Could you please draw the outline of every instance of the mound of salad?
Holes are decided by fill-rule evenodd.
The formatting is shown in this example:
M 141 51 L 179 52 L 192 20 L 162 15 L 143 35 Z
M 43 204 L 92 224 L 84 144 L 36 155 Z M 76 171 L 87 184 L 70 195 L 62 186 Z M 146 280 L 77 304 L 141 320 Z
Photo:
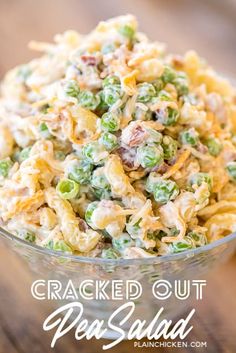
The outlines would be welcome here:
M 30 42 L 30 48 L 42 52 L 42 56 L 15 68 L 7 73 L 1 85 L 0 110 L 0 226 L 20 238 L 49 249 L 84 256 L 99 257 L 111 259 L 152 257 L 184 251 L 205 245 L 236 231 L 236 91 L 228 81 L 220 76 L 201 58 L 193 51 L 189 51 L 183 56 L 167 53 L 164 43 L 152 42 L 142 33 L 138 32 L 136 19 L 131 14 L 101 22 L 89 35 L 81 35 L 74 31 L 68 31 L 61 35 L 55 35 L 55 43 Z

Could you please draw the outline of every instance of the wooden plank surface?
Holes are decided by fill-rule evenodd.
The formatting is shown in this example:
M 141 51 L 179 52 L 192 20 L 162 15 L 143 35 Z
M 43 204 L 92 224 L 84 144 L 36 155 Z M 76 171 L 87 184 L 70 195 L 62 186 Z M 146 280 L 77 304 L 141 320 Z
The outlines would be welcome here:
M 99 20 L 126 13 L 134 13 L 139 19 L 141 29 L 147 33 L 152 38 L 169 43 L 169 49 L 176 52 L 182 52 L 189 48 L 194 48 L 199 52 L 220 71 L 229 75 L 236 77 L 235 67 L 236 47 L 236 3 L 232 0 L 221 1 L 217 0 L 89 0 L 84 1 L 70 0 L 0 0 L 0 77 L 8 69 L 15 65 L 29 60 L 34 54 L 27 50 L 27 42 L 32 39 L 41 40 L 50 40 L 54 34 L 72 28 L 85 33 L 94 27 Z M 41 326 L 44 319 L 49 312 L 48 306 L 40 302 L 35 302 L 30 295 L 30 288 L 31 280 L 21 260 L 11 253 L 0 244 L 0 266 L 1 270 L 0 291 L 0 353 L 25 353 L 50 352 L 49 345 L 51 335 L 42 331 Z M 235 334 L 236 330 L 235 316 L 236 308 L 236 286 L 235 275 L 236 257 L 213 273 L 209 279 L 204 301 L 197 304 L 197 314 L 193 323 L 194 329 L 188 340 L 207 341 L 208 345 L 207 349 L 154 349 L 159 352 L 187 352 L 232 353 L 236 352 Z M 81 342 L 76 342 L 71 334 L 64 338 L 53 351 L 57 353 L 72 353 L 76 352 L 87 353 L 100 352 L 103 341 Z M 134 352 L 133 342 L 124 342 L 111 351 L 122 353 Z M 155 350 L 142 348 L 137 351 L 141 353 Z
M 25 268 L 24 262 L 14 254 L 4 248 L 1 248 L 0 255 L 1 280 L 0 283 L 0 353 L 40 353 L 44 352 L 67 353 L 94 353 L 102 352 L 102 345 L 109 343 L 103 340 L 87 342 L 86 340 L 80 341 L 75 340 L 72 332 L 64 337 L 56 346 L 52 351 L 49 347 L 52 337 L 52 333 L 47 333 L 42 330 L 42 323 L 51 311 L 51 308 L 45 303 L 34 300 L 30 294 L 31 278 Z M 152 351 L 167 353 L 174 352 L 189 353 L 236 353 L 235 330 L 235 322 L 236 302 L 235 298 L 236 290 L 235 272 L 236 262 L 236 257 L 233 257 L 228 263 L 219 268 L 212 274 L 208 280 L 206 290 L 204 294 L 204 301 L 193 303 L 193 307 L 196 308 L 196 315 L 192 321 L 193 330 L 188 337 L 188 342 L 194 341 L 207 342 L 207 348 L 198 349 L 190 348 L 177 349 L 169 348 L 154 349 L 139 348 L 138 352 L 142 353 Z M 130 353 L 135 351 L 132 341 L 125 341 L 110 351 L 113 353 Z
M 40 353 L 45 352 L 66 353 L 76 353 L 74 352 L 87 353 L 102 352 L 102 345 L 109 343 L 105 340 L 92 340 L 89 344 L 86 340 L 80 341 L 75 340 L 72 332 L 64 337 L 56 346 L 53 350 L 50 349 L 51 333 L 47 333 L 42 330 L 42 323 L 51 311 L 49 306 L 45 303 L 34 300 L 30 294 L 31 278 L 25 268 L 24 262 L 14 254 L 5 249 L 1 249 L 0 256 L 1 279 L 0 286 L 0 353 Z M 235 275 L 236 257 L 233 257 L 229 262 L 214 272 L 208 280 L 207 287 L 204 296 L 204 300 L 201 302 L 192 303 L 197 313 L 192 322 L 193 330 L 188 337 L 188 342 L 195 341 L 203 342 L 207 341 L 208 348 L 188 348 L 178 349 L 168 348 L 154 349 L 139 348 L 138 352 L 142 353 L 152 351 L 167 353 L 174 352 L 189 353 L 236 353 L 236 347 L 235 338 L 236 286 Z M 113 353 L 130 353 L 135 351 L 132 341 L 125 341 L 110 351 Z

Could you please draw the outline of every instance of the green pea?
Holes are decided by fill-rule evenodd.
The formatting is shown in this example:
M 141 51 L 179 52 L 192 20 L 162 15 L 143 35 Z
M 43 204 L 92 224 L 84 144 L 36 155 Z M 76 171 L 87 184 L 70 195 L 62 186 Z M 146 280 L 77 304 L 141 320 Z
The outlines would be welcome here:
M 97 200 L 110 200 L 111 198 L 111 190 L 109 189 L 103 189 L 93 188 L 92 191 L 94 195 Z
M 102 94 L 104 102 L 108 107 L 112 106 L 117 100 L 121 98 L 121 90 L 120 79 L 116 76 L 107 76 L 103 81 L 103 87 L 104 89 Z
M 94 110 L 98 107 L 100 102 L 100 98 L 99 95 L 96 95 L 90 91 L 84 90 L 85 91 L 81 91 L 78 97 L 79 103 L 81 106 L 90 110 Z
M 156 181 L 153 187 L 153 193 L 155 201 L 161 204 L 164 204 L 171 200 L 175 199 L 179 193 L 179 188 L 177 184 L 173 181 L 171 180 L 167 180 L 161 179 L 158 181 Z
M 160 92 L 164 87 L 163 80 L 162 82 L 161 78 L 159 78 L 152 82 L 152 84 L 154 87 L 156 91 L 156 92 Z
M 115 149 L 118 145 L 118 140 L 116 136 L 115 135 L 108 132 L 104 132 L 101 136 L 99 140 L 104 146 L 108 151 L 111 151 Z
M 168 83 L 172 83 L 175 80 L 176 76 L 176 72 L 169 66 L 165 66 L 164 71 L 161 77 L 162 81 L 166 84 Z
M 177 109 L 173 109 L 169 107 L 167 108 L 168 112 L 168 116 L 167 119 L 163 124 L 163 125 L 170 126 L 175 125 L 177 123 L 179 116 L 179 111 Z
M 64 161 L 66 157 L 66 154 L 62 151 L 55 151 L 54 153 L 55 159 L 60 161 Z
M 148 135 L 147 143 L 151 143 L 160 144 L 162 140 L 162 134 L 159 132 L 153 129 L 146 128 L 146 130 L 149 136 Z
M 179 234 L 180 230 L 175 227 L 174 227 L 170 229 L 170 235 L 173 236 L 177 236 Z
M 148 83 L 142 83 L 137 85 L 138 91 L 137 101 L 140 102 L 145 103 L 149 102 L 152 98 L 156 96 L 156 92 L 155 88 L 152 84 Z
M 80 184 L 88 184 L 91 178 L 93 168 L 91 164 L 87 162 L 82 160 L 83 161 L 78 161 L 77 163 L 73 163 L 72 165 L 68 167 L 68 175 L 69 179 L 71 179 Z
M 207 183 L 210 190 L 212 187 L 212 180 L 211 176 L 207 173 L 199 172 L 200 173 L 196 173 L 192 175 L 191 174 L 190 181 L 190 185 L 196 185 L 200 186 L 203 182 Z
M 161 239 L 167 236 L 168 238 L 168 236 L 175 237 L 179 234 L 180 230 L 175 227 L 174 227 L 170 229 L 169 230 L 168 234 L 162 230 L 158 231 L 154 233 L 154 237 L 151 239 L 157 240 L 155 241 L 159 241 L 163 240 Z
M 97 207 L 99 203 L 98 201 L 93 201 L 95 202 L 91 202 L 87 207 L 85 214 L 85 219 L 88 224 L 92 226 L 92 222 L 91 218 L 94 211 Z
M 133 245 L 133 241 L 129 235 L 128 234 L 124 234 L 117 238 L 113 238 L 112 240 L 112 244 L 114 248 L 120 252 L 123 252 L 126 248 L 131 246 Z
M 165 109 L 160 109 L 155 112 L 155 116 L 158 121 L 165 126 L 172 126 L 176 124 L 178 120 L 179 116 L 179 112 L 177 109 L 173 109 L 173 108 L 168 107 Z
M 232 181 L 236 182 L 236 161 L 231 161 L 233 162 L 229 162 L 226 167 L 226 169 Z
M 193 128 L 190 129 L 182 132 L 181 131 L 180 138 L 180 139 L 183 145 L 189 145 L 195 147 L 199 142 L 199 135 L 197 131 Z
M 168 234 L 162 230 L 158 231 L 157 230 L 156 237 L 155 239 L 157 240 L 161 240 L 163 237 L 168 236 Z
M 220 142 L 217 138 L 208 138 L 205 142 L 205 143 L 208 148 L 209 153 L 213 156 L 215 157 L 219 155 L 222 150 L 222 148 L 223 148 L 221 143 Z
M 6 158 L 8 159 L 0 160 L 0 175 L 4 177 L 5 179 L 8 175 L 10 170 L 13 165 L 13 163 L 10 158 Z
M 99 110 L 99 114 L 103 114 L 105 112 L 109 109 L 109 107 L 106 103 L 105 100 L 104 93 L 105 92 L 101 91 L 96 94 L 99 96 L 100 102 L 96 109 L 98 112 Z
M 146 110 L 146 111 L 137 107 L 132 115 L 135 121 L 136 120 L 140 120 L 147 121 L 152 120 L 152 118 L 153 114 L 151 110 Z
M 159 146 L 142 146 L 144 147 L 139 147 L 137 151 L 137 158 L 139 162 L 143 168 L 152 168 L 163 163 L 163 151 L 161 147 Z
M 101 173 L 100 172 L 100 168 L 99 168 L 95 170 L 92 176 L 91 183 L 92 187 L 99 189 L 109 189 L 110 187 L 110 185 L 105 175 Z
M 19 163 L 21 163 L 25 160 L 29 158 L 30 152 L 32 148 L 31 146 L 29 147 L 25 147 L 24 150 L 23 148 L 19 154 L 18 159 Z
M 46 114 L 48 113 L 48 110 L 51 106 L 47 103 L 43 105 L 42 105 L 39 109 L 41 113 Z
M 51 135 L 47 125 L 44 121 L 43 124 L 42 122 L 39 126 L 39 129 L 40 133 L 43 138 L 48 139 L 52 137 L 52 135 Z
M 25 240 L 28 241 L 32 243 L 34 243 L 36 239 L 36 237 L 34 233 L 30 233 L 28 232 L 25 236 Z
M 162 145 L 161 145 L 163 149 L 164 155 L 164 159 L 167 160 L 172 160 L 176 155 L 178 147 L 178 142 L 169 136 L 164 136 L 162 141 Z
M 177 241 L 175 241 L 171 244 L 171 248 L 173 253 L 178 253 L 195 248 L 195 245 L 193 241 L 189 238 L 186 237 L 181 240 Z
M 78 182 L 77 184 L 74 180 L 66 179 L 61 179 L 57 185 L 56 189 L 60 197 L 64 199 L 72 199 L 76 197 L 78 195 L 79 191 L 80 188 Z
M 119 77 L 115 76 L 107 76 L 103 81 L 103 87 L 116 85 L 120 85 L 120 81 Z
M 148 231 L 147 234 L 147 239 L 151 240 L 155 240 L 155 241 L 159 239 L 160 239 L 159 236 L 159 231 L 154 232 L 152 231 Z
M 91 163 L 92 164 L 96 164 L 100 162 L 100 160 L 98 160 L 99 153 L 103 152 L 103 148 L 105 148 L 101 145 L 100 145 L 98 141 L 94 141 L 92 142 L 87 144 L 83 146 L 82 153 L 85 158 L 86 158 L 87 162 Z M 104 150 L 105 152 L 105 149 Z
M 104 114 L 101 119 L 101 126 L 103 130 L 110 132 L 114 132 L 119 130 L 120 123 L 120 119 L 119 119 L 118 115 L 112 112 L 108 112 Z
M 80 88 L 77 82 L 78 81 L 73 80 L 69 80 L 68 82 L 67 80 L 64 86 L 64 90 L 67 96 L 75 98 L 78 98 L 80 92 Z
M 164 90 L 161 90 L 158 94 L 158 99 L 162 101 L 171 101 L 173 99 L 170 93 Z
M 107 86 L 105 86 L 103 92 L 104 98 L 104 102 L 110 107 L 114 105 L 122 96 L 121 89 L 120 85 L 112 85 L 114 86 L 109 85 Z
M 119 31 L 120 34 L 130 40 L 132 40 L 135 34 L 135 30 L 130 26 L 129 25 L 125 25 L 121 27 L 120 27 L 118 31 Z
M 102 252 L 101 257 L 104 259 L 117 259 L 121 257 L 118 251 L 111 247 L 107 249 L 103 249 Z
M 198 247 L 206 245 L 208 242 L 206 237 L 205 234 L 199 232 L 193 231 L 192 231 L 187 234 L 186 238 L 190 238 L 193 242 L 194 241 L 196 247 Z
M 50 240 L 46 245 L 45 247 L 51 250 L 63 252 L 69 253 L 73 253 L 73 252 L 70 246 L 63 240 Z
M 189 89 L 188 85 L 187 78 L 183 76 L 180 76 L 176 78 L 173 83 L 175 86 L 179 97 L 180 96 L 187 95 L 189 93 Z
M 22 230 L 18 232 L 18 236 L 23 239 L 29 242 L 34 243 L 35 243 L 36 238 L 35 233 L 32 232 L 24 229 L 22 229 Z
M 146 180 L 145 189 L 145 190 L 149 192 L 149 193 L 153 193 L 154 191 L 154 187 L 156 183 L 160 181 L 160 177 L 157 173 L 153 172 L 152 173 L 151 172 Z
M 142 220 L 142 218 L 141 218 L 134 224 L 132 224 L 128 222 L 126 225 L 126 229 L 129 234 L 134 237 L 135 237 L 139 234 L 140 230 L 140 223 Z

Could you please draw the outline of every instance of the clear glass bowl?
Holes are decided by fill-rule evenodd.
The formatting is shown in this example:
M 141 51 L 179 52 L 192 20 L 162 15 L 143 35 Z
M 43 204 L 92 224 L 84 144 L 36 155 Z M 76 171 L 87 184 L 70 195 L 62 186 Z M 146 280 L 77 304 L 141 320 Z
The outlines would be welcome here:
M 164 301 L 160 301 L 155 298 L 152 293 L 152 286 L 155 281 L 159 279 L 164 279 L 169 281 L 173 286 L 175 280 L 190 279 L 205 279 L 207 274 L 212 270 L 227 260 L 234 252 L 236 245 L 236 233 L 232 234 L 205 246 L 177 254 L 161 256 L 153 258 L 139 259 L 122 259 L 114 260 L 76 256 L 57 252 L 34 245 L 16 237 L 0 227 L 0 234 L 1 238 L 7 247 L 12 249 L 25 259 L 28 268 L 36 279 L 46 279 L 60 280 L 62 284 L 67 284 L 68 280 L 72 280 L 75 288 L 79 288 L 79 283 L 84 280 L 122 280 L 127 279 L 134 280 L 138 280 L 142 286 L 143 292 L 142 296 L 135 302 L 136 306 L 135 312 L 132 316 L 132 321 L 136 319 L 145 319 L 149 323 L 161 306 L 164 307 L 163 317 L 167 319 L 176 319 L 186 308 L 186 301 L 177 299 L 173 296 Z M 102 319 L 106 321 L 109 317 L 123 302 L 122 300 L 107 301 L 95 300 L 83 300 L 79 299 L 84 305 L 84 313 L 83 317 L 91 321 L 98 319 Z M 113 331 L 108 330 L 106 334 L 106 338 L 115 338 L 116 336 Z M 53 306 L 60 306 L 65 303 L 59 301 L 53 301 Z M 130 322 L 125 329 L 128 330 Z

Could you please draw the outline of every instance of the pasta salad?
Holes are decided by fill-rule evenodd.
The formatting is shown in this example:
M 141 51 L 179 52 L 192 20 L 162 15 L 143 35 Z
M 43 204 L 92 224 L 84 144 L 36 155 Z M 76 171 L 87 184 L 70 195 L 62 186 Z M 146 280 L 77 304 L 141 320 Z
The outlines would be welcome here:
M 220 76 L 201 58 L 192 50 L 181 56 L 167 53 L 164 43 L 152 42 L 142 33 L 138 32 L 136 19 L 131 14 L 102 22 L 89 34 L 84 36 L 74 31 L 68 31 L 61 35 L 56 35 L 54 44 L 39 42 L 30 42 L 30 48 L 43 53 L 41 57 L 15 68 L 7 73 L 1 85 L 0 110 L 0 225 L 20 238 L 49 249 L 80 255 L 113 259 L 150 257 L 181 252 L 205 245 L 236 231 L 236 92 L 229 82 Z

